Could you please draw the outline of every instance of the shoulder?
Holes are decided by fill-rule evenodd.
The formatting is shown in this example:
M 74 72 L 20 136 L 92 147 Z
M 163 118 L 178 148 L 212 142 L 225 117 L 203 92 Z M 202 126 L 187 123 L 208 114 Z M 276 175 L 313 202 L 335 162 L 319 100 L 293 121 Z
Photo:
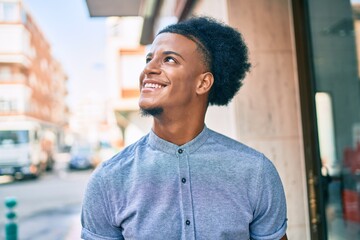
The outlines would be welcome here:
M 207 142 L 209 147 L 215 149 L 216 151 L 227 152 L 235 155 L 241 157 L 255 161 L 264 161 L 264 157 L 266 159 L 262 153 L 255 149 L 251 147 L 247 146 L 247 145 L 229 137 L 209 129 L 209 137 Z
M 240 164 L 242 168 L 236 168 L 242 171 L 250 172 L 257 181 L 262 181 L 262 178 L 268 178 L 269 175 L 274 178 L 278 178 L 278 173 L 272 161 L 266 156 L 261 152 L 243 143 L 214 131 L 209 129 L 209 136 L 204 151 L 208 155 L 212 155 L 215 157 L 219 157 L 224 160 L 224 159 L 228 159 L 227 163 L 233 166 Z
M 104 171 L 107 175 L 111 175 L 111 173 L 115 172 L 120 169 L 125 167 L 134 160 L 135 157 L 137 152 L 140 151 L 146 147 L 148 139 L 148 134 L 147 134 L 134 143 L 126 147 L 118 153 L 108 160 L 102 163 L 98 166 L 94 172 L 94 174 L 96 174 L 101 175 Z
M 102 167 L 110 167 L 117 164 L 120 164 L 129 158 L 132 158 L 137 151 L 142 148 L 146 146 L 148 141 L 148 137 L 149 135 L 147 134 L 140 139 L 134 143 L 126 147 L 121 151 L 103 164 L 104 166 Z

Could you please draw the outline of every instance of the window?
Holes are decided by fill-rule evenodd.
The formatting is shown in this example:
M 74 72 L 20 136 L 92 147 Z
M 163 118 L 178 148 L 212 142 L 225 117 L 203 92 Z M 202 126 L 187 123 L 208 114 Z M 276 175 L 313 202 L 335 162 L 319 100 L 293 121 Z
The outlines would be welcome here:
M 10 81 L 12 77 L 12 75 L 11 68 L 9 67 L 0 67 L 0 81 Z
M 309 27 L 308 31 L 311 49 L 309 63 L 312 63 L 313 78 L 311 78 L 316 93 L 315 98 L 318 145 L 320 152 L 320 158 L 315 159 L 317 166 L 322 167 L 322 173 L 319 177 L 319 192 L 321 196 L 319 203 L 320 215 L 322 216 L 321 225 L 326 224 L 323 234 L 328 236 L 320 239 L 358 239 L 360 227 L 360 180 L 359 176 L 360 168 L 360 145 L 358 141 L 356 129 L 360 122 L 360 110 L 359 105 L 360 99 L 358 53 L 360 46 L 360 34 L 358 26 L 360 19 L 360 5 L 358 0 L 346 1 L 337 1 L 321 0 L 317 1 L 307 1 L 306 5 L 308 18 L 305 25 Z M 310 206 L 318 205 L 310 203 Z
M 145 48 L 141 47 L 136 48 L 124 48 L 120 49 L 119 60 L 119 81 L 118 79 L 119 85 L 119 91 L 120 97 L 126 99 L 130 99 L 137 98 L 139 95 L 138 81 L 138 77 L 137 73 L 142 72 L 144 65 L 145 52 Z
M 4 99 L 0 99 L 0 112 L 7 112 L 16 111 L 17 109 L 17 104 L 16 100 Z
M 23 9 L 21 12 L 21 19 L 23 24 L 26 24 L 27 22 L 27 15 L 25 11 Z
M 4 3 L 0 3 L 0 21 L 9 22 L 15 22 L 19 20 L 19 7 L 18 3 L 6 2 L 2 2 Z
M 29 141 L 29 132 L 26 130 L 7 130 L 3 131 L 0 131 L 0 146 L 2 145 L 13 144 L 17 144 L 28 143 Z

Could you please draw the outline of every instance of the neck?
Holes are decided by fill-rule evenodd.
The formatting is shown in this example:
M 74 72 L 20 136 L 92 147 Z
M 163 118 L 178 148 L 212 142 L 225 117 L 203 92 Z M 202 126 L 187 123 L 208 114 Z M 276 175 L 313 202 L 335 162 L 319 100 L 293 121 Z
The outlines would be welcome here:
M 204 123 L 205 113 L 200 111 L 196 114 L 190 114 L 179 116 L 174 116 L 174 114 L 166 114 L 165 112 L 160 116 L 154 117 L 153 130 L 156 135 L 163 139 L 167 141 L 175 144 L 179 146 L 184 144 L 190 141 L 196 137 L 203 129 L 205 125 Z

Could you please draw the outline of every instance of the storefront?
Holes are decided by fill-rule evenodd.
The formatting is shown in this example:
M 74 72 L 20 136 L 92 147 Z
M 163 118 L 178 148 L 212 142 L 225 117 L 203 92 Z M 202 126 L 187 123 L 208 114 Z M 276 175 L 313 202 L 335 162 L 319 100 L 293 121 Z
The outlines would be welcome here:
M 308 156 L 305 157 L 308 182 L 308 192 L 311 223 L 314 223 L 311 228 L 312 239 L 359 239 L 360 229 L 360 96 L 359 65 L 360 33 L 358 27 L 360 2 L 336 0 L 320 0 L 316 1 L 300 1 L 293 4 L 297 46 L 300 86 L 302 86 L 302 103 L 303 124 L 305 145 L 309 146 Z

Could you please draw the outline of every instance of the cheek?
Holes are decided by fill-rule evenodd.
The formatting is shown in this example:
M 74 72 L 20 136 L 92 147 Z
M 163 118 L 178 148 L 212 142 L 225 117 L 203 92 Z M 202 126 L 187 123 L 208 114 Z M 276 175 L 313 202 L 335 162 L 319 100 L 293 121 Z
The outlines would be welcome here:
M 141 84 L 144 78 L 144 74 L 143 71 L 142 71 L 139 76 L 139 87 L 141 87 Z
M 184 88 L 188 89 L 186 90 L 190 92 L 196 91 L 196 87 L 198 79 L 198 76 L 195 74 L 188 73 L 187 75 L 186 73 L 186 77 L 185 75 L 183 81 Z
M 173 85 L 171 88 L 171 92 L 169 94 L 173 97 L 183 99 L 187 98 L 186 99 L 190 98 L 195 95 L 196 95 L 196 80 L 192 77 L 194 76 L 183 76 L 183 78 L 177 80 L 176 84 L 174 80 Z

